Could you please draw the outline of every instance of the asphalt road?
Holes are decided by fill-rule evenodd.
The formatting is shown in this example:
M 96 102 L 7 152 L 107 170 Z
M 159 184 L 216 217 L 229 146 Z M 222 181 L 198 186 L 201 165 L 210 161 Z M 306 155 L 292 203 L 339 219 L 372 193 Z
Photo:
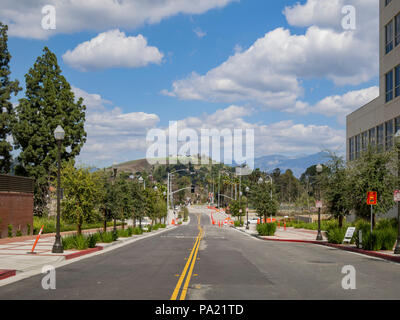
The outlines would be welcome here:
M 35 276 L 0 288 L 0 300 L 11 299 L 118 299 L 151 300 L 187 299 L 198 300 L 253 300 L 288 299 L 400 299 L 400 265 L 368 257 L 317 245 L 269 242 L 259 240 L 235 230 L 212 226 L 208 217 L 200 210 L 193 209 L 191 213 L 191 220 L 190 224 L 131 244 L 109 252 L 61 267 L 56 270 L 56 290 L 43 290 L 41 284 L 43 275 Z M 354 266 L 356 273 L 356 290 L 346 290 L 342 289 L 342 280 L 346 275 L 342 273 L 342 268 L 348 265 Z

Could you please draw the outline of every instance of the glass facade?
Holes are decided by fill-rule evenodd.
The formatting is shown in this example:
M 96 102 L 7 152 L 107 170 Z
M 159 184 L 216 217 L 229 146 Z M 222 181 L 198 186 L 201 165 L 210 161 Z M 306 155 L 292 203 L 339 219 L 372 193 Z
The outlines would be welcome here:
M 355 159 L 354 154 L 354 138 L 350 138 L 349 141 L 349 157 L 350 161 L 353 161 Z
M 390 23 L 386 25 L 385 29 L 386 37 L 386 54 L 393 50 L 393 21 L 390 22 Z
M 395 18 L 395 46 L 399 45 L 400 43 L 400 14 L 398 14 Z
M 394 131 L 393 122 L 392 120 L 385 123 L 385 140 L 386 150 L 390 150 L 393 146 L 393 139 Z
M 367 150 L 369 141 L 368 140 L 368 131 L 367 131 L 362 134 L 362 136 L 361 147 L 363 152 L 365 152 Z
M 371 146 L 376 146 L 376 130 L 377 129 L 373 128 L 369 130 L 369 142 Z
M 392 70 L 386 74 L 386 102 L 388 102 L 392 100 L 393 98 L 393 70 Z
M 380 152 L 384 150 L 384 124 L 377 126 L 377 144 L 378 152 Z
M 395 68 L 395 90 L 394 88 L 395 93 L 395 97 L 399 97 L 400 95 L 400 65 Z

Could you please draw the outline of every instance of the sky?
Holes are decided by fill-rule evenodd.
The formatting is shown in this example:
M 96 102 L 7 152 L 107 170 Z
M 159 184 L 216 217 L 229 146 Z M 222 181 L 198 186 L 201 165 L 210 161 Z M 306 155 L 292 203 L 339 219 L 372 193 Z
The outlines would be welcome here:
M 275 155 L 296 156 L 315 153 L 328 149 L 341 154 L 345 154 L 345 116 L 379 95 L 378 0 L 304 0 L 300 1 L 278 0 L 271 1 L 259 0 L 72 0 L 68 1 L 52 0 L 1 0 L 0 21 L 9 25 L 9 49 L 12 55 L 12 76 L 25 85 L 24 77 L 46 45 L 56 54 L 64 75 L 71 85 L 77 98 L 82 97 L 87 108 L 85 128 L 89 137 L 78 159 L 81 164 L 100 167 L 145 157 L 149 146 L 146 137 L 151 129 L 167 130 L 171 121 L 178 121 L 178 129 L 190 128 L 198 132 L 202 129 L 253 129 L 255 137 L 255 156 Z M 54 12 L 45 10 L 49 4 L 55 9 L 55 29 L 45 30 L 41 24 Z M 346 6 L 352 6 L 354 13 L 346 10 Z M 13 103 L 23 96 L 22 91 Z

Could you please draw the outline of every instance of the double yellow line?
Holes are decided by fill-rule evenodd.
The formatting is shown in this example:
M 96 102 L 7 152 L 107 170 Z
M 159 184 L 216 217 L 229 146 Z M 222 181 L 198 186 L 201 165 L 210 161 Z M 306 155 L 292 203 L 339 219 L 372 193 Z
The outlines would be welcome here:
M 200 216 L 198 216 L 198 223 L 199 233 L 197 237 L 194 245 L 191 251 L 191 253 L 184 268 L 182 273 L 174 290 L 170 300 L 177 300 L 180 290 L 183 284 L 183 286 L 180 297 L 180 300 L 185 300 L 187 292 L 188 287 L 191 279 L 195 263 L 196 263 L 198 251 L 199 249 L 200 243 L 204 234 L 200 224 Z M 185 280 L 184 285 L 183 283 L 184 279 Z M 186 280 L 185 279 L 186 276 Z

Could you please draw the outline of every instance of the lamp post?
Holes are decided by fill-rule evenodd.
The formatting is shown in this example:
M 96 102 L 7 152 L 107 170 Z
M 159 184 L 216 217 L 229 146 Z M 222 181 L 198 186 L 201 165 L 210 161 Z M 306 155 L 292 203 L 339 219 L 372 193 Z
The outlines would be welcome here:
M 322 234 L 321 231 L 321 207 L 319 204 L 318 213 L 318 232 L 316 240 L 319 241 L 323 240 Z M 323 168 L 321 164 L 319 164 L 316 166 L 317 176 L 319 177 L 323 170 Z M 321 190 L 320 183 L 318 180 L 318 185 L 319 201 L 321 201 Z
M 247 198 L 246 196 L 247 201 L 246 206 L 247 219 L 246 220 L 246 229 L 249 230 L 249 223 L 248 212 L 249 214 L 248 205 L 248 193 L 250 192 L 250 188 L 248 187 L 246 187 L 245 191 L 246 189 Z
M 56 231 L 55 242 L 52 249 L 52 253 L 62 253 L 64 252 L 61 240 L 60 229 L 60 211 L 61 189 L 61 184 L 60 180 L 61 172 L 61 144 L 64 139 L 65 135 L 65 131 L 63 129 L 60 125 L 58 125 L 54 132 L 54 135 L 57 142 L 58 147 L 57 158 L 58 169 L 57 178 L 57 216 Z
M 115 189 L 115 182 L 117 174 L 118 168 L 117 169 L 117 164 L 118 163 L 114 162 L 112 167 L 113 171 L 113 180 L 112 184 Z M 115 233 L 117 232 L 116 217 L 114 213 L 114 220 L 113 218 L 114 222 L 113 231 Z
M 395 137 L 395 142 L 397 150 L 398 156 L 398 182 L 400 185 L 400 130 L 396 132 Z M 400 254 L 400 202 L 398 202 L 398 234 L 397 243 L 395 249 L 394 254 Z
M 271 187 L 270 194 L 271 202 L 272 204 L 273 196 L 272 190 L 273 184 L 273 180 L 271 176 L 270 175 L 266 175 L 268 176 L 266 177 L 270 179 Z M 260 177 L 258 181 L 259 184 L 263 183 L 264 181 L 262 177 Z M 271 224 L 272 222 L 272 212 L 271 214 Z

